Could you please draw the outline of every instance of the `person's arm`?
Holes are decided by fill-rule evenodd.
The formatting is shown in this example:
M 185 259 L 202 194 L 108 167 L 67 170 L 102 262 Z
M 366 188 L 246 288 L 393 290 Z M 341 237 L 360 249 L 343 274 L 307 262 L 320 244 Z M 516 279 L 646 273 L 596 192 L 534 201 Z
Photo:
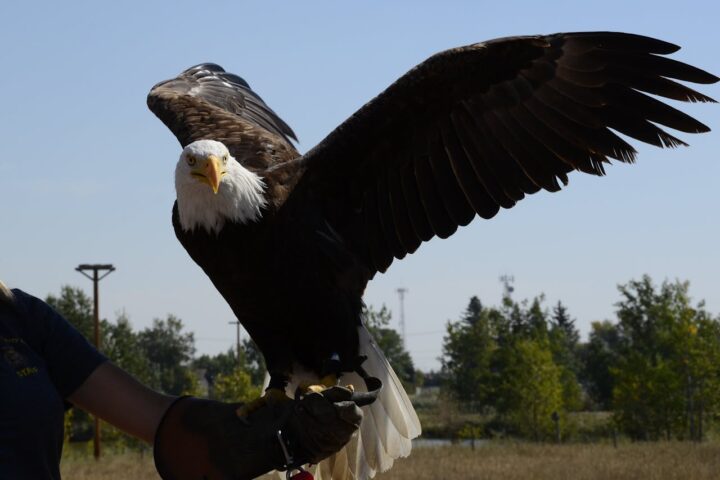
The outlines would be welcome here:
M 43 301 L 16 288 L 13 303 L 24 318 L 25 336 L 31 348 L 43 358 L 50 378 L 61 397 L 137 437 L 151 443 L 161 418 L 174 398 L 157 393 L 141 384 L 130 375 L 111 363 L 89 343 L 65 318 Z
M 312 394 L 299 401 L 289 401 L 275 408 L 264 408 L 245 419 L 239 419 L 236 414 L 238 405 L 188 397 L 179 398 L 158 393 L 141 384 L 126 372 L 109 362 L 104 362 L 96 368 L 68 398 L 75 405 L 101 418 L 120 429 L 153 445 L 156 467 L 163 479 L 172 480 L 203 478 L 214 479 L 228 478 L 249 479 L 276 468 L 288 468 L 279 442 L 284 441 L 300 465 L 310 461 L 316 462 L 334 453 L 347 443 L 362 419 L 362 412 L 350 399 L 352 392 L 338 387 L 319 394 Z M 283 436 L 278 438 L 279 430 Z
M 80 386 L 67 398 L 75 405 L 99 417 L 122 430 L 147 442 L 152 444 L 159 422 L 175 397 L 164 395 L 154 391 L 143 385 L 130 375 L 110 362 L 105 362 L 97 367 Z

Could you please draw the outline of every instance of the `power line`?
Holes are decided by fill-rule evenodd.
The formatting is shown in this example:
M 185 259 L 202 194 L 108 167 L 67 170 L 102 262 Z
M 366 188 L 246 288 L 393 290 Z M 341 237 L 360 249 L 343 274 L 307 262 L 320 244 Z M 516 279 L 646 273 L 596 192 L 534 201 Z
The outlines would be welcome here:
M 446 331 L 444 330 L 434 330 L 432 331 L 415 332 L 409 333 L 408 332 L 407 336 L 418 336 L 429 335 L 433 335 L 441 333 L 446 333 Z

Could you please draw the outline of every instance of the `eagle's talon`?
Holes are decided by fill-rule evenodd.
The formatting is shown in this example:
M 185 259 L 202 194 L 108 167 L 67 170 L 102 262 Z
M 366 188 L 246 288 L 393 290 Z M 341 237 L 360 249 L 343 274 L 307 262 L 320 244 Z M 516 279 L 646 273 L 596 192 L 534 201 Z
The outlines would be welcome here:
M 320 393 L 330 388 L 338 385 L 338 379 L 337 375 L 333 374 L 329 374 L 322 377 L 319 381 L 319 383 L 314 384 L 309 382 L 305 382 L 301 383 L 299 387 L 300 391 L 304 394 L 311 393 Z M 346 385 L 342 387 L 344 387 L 354 391 L 354 387 L 351 385 Z
M 239 407 L 236 411 L 236 415 L 242 419 L 245 417 L 267 405 L 276 405 L 291 400 L 285 393 L 283 390 L 274 388 L 268 388 L 263 395 Z
M 323 385 L 317 384 L 313 385 L 310 385 L 306 387 L 305 391 L 306 395 L 308 393 L 320 393 L 328 388 Z

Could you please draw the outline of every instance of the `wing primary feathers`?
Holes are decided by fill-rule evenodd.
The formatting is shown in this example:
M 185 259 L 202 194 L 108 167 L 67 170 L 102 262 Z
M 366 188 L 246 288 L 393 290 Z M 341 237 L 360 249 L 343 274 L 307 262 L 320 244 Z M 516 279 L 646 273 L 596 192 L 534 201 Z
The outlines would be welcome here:
M 365 221 L 366 244 L 369 252 L 369 256 L 374 268 L 383 273 L 392 261 L 392 256 L 387 250 L 384 245 L 384 232 L 382 231 L 380 215 L 377 203 L 377 196 L 375 190 L 370 190 L 365 193 L 365 200 L 363 209 Z
M 384 235 L 385 241 L 393 256 L 397 258 L 403 258 L 406 251 L 401 243 L 396 231 L 396 224 L 393 215 L 393 211 L 390 197 L 391 193 L 388 181 L 388 173 L 386 170 L 381 172 L 375 187 L 375 195 L 378 197 L 376 202 L 381 229 Z
M 379 266 L 389 266 L 385 259 L 399 258 L 418 248 L 417 241 L 426 241 L 435 236 L 446 238 L 477 215 L 488 218 L 540 189 L 559 191 L 573 169 L 602 176 L 611 159 L 633 163 L 638 152 L 624 135 L 662 148 L 684 145 L 683 140 L 664 130 L 665 126 L 690 133 L 707 132 L 708 126 L 648 95 L 693 102 L 714 102 L 712 98 L 678 82 L 715 83 L 719 78 L 701 69 L 664 56 L 679 50 L 678 45 L 645 36 L 612 32 L 577 32 L 544 36 L 508 37 L 439 52 L 408 72 L 344 122 L 304 157 L 306 192 L 324 183 L 348 182 L 353 188 L 333 187 L 342 195 L 357 195 L 348 205 L 372 201 L 377 223 L 366 223 Z M 358 225 L 346 226 L 348 233 L 360 230 Z M 336 221 L 342 225 L 345 217 L 338 215 Z M 365 192 L 375 192 L 371 201 Z
M 534 97 L 544 108 L 562 116 L 567 120 L 566 125 L 576 132 L 578 140 L 575 145 L 588 145 L 592 151 L 623 161 L 632 160 L 632 155 L 628 156 L 631 151 L 634 155 L 634 149 L 626 141 L 614 134 L 605 127 L 606 122 L 595 122 L 587 121 L 587 117 L 598 119 L 605 119 L 597 111 L 592 115 L 584 109 L 564 100 L 565 97 L 560 95 L 553 101 L 542 95 Z M 583 172 L 587 170 L 580 168 Z M 552 91 L 550 88 L 545 91 Z M 583 159 L 578 159 L 580 163 Z
M 556 173 L 557 169 L 553 169 L 554 158 L 549 158 L 553 163 L 543 163 L 533 151 L 527 149 L 525 145 L 518 141 L 517 135 L 507 129 L 497 113 L 493 112 L 485 115 L 486 123 L 504 150 L 515 164 L 524 166 L 526 172 L 530 174 L 543 188 L 549 191 L 557 191 L 561 188 Z M 520 200 L 523 196 L 518 196 L 517 198 L 513 198 L 513 202 Z
M 585 160 L 592 155 L 591 154 L 576 147 L 559 134 L 540 119 L 533 112 L 523 105 L 517 109 L 508 112 L 518 124 L 521 124 L 526 131 L 549 150 L 553 152 L 557 158 L 561 160 L 571 168 L 576 168 L 587 173 L 594 174 L 602 174 L 602 170 L 598 170 L 588 165 Z
M 446 210 L 436 186 L 430 161 L 428 154 L 422 154 L 415 157 L 413 164 L 421 201 L 433 231 L 439 238 L 447 238 L 457 229 L 457 225 L 452 221 Z
M 617 85 L 609 85 L 606 90 L 608 98 L 612 100 L 612 105 L 616 105 L 633 112 L 642 115 L 649 120 L 686 133 L 702 133 L 709 132 L 710 128 L 692 117 L 670 106 L 636 90 L 621 87 Z
M 434 235 L 433 230 L 423 206 L 418 187 L 414 169 L 414 162 L 411 160 L 405 163 L 400 175 L 403 192 L 412 227 L 417 236 L 423 241 L 429 241 Z
M 670 54 L 680 50 L 679 46 L 665 41 L 641 35 L 618 32 L 570 32 L 572 33 L 557 34 L 549 36 L 550 42 L 560 47 L 565 52 L 570 52 L 576 54 L 599 48 L 611 50 L 620 50 L 649 53 L 664 54 Z
M 406 252 L 409 254 L 414 252 L 421 244 L 421 240 L 415 231 L 410 218 L 407 205 L 405 199 L 402 183 L 402 179 L 398 170 L 393 169 L 388 171 L 388 193 L 390 200 L 393 220 L 398 238 Z
M 566 67 L 563 61 L 559 61 L 556 70 L 556 77 L 574 85 L 588 89 L 599 88 L 607 83 L 609 76 L 605 69 L 590 72 L 577 70 Z
M 566 81 L 559 77 L 555 77 L 544 85 L 569 98 L 575 102 L 584 106 L 594 108 L 600 108 L 606 104 L 606 101 L 602 95 L 601 89 L 587 89 Z
M 633 71 L 640 75 L 646 76 L 651 75 L 671 78 L 701 84 L 711 84 L 718 81 L 718 77 L 698 68 L 667 57 L 648 54 L 640 54 L 623 50 L 606 51 L 608 50 L 600 50 L 592 55 L 593 58 L 608 65 L 612 65 L 618 68 Z
M 602 112 L 603 117 L 607 120 L 608 126 L 624 134 L 646 143 L 654 145 L 658 147 L 667 147 L 671 148 L 679 146 L 688 146 L 688 144 L 669 134 L 655 125 L 630 111 L 625 108 L 620 108 L 612 106 L 607 106 Z
M 429 160 L 440 196 L 445 206 L 445 208 L 454 223 L 461 226 L 465 226 L 474 218 L 475 212 L 468 203 L 454 174 L 452 168 L 446 148 L 442 141 L 441 132 L 433 132 L 429 138 L 430 147 Z
M 490 151 L 490 157 L 495 170 L 499 172 L 499 177 L 510 181 L 513 177 L 517 178 L 519 174 L 513 171 L 518 170 L 532 182 L 527 191 L 534 191 L 536 186 L 551 190 L 558 187 L 557 180 L 549 171 L 547 167 L 539 165 L 532 161 L 518 161 L 506 147 L 512 141 L 499 123 L 494 112 L 488 112 L 482 116 L 474 115 L 475 120 L 482 133 L 483 147 Z M 516 202 L 510 197 L 509 203 L 501 204 L 504 208 L 511 208 Z M 502 181 L 497 182 L 502 186 Z M 511 169 L 513 173 L 509 174 Z
M 457 113 L 451 117 L 450 124 L 447 120 L 441 124 L 441 132 L 443 144 L 445 145 L 455 175 L 468 201 L 476 213 L 484 218 L 490 218 L 498 212 L 499 208 L 498 204 L 488 195 L 486 189 L 480 181 L 467 154 L 465 148 L 461 145 L 457 132 L 461 130 L 457 125 Z
M 510 208 L 515 205 L 511 195 L 515 192 L 515 197 L 519 196 L 516 190 L 525 191 L 531 191 L 538 188 L 538 183 L 528 174 L 516 164 L 502 148 L 497 139 L 492 136 L 490 130 L 483 113 L 477 108 L 475 103 L 467 102 L 456 110 L 457 118 L 466 120 L 457 124 L 459 137 L 472 163 L 478 178 L 488 193 L 498 205 L 504 208 Z M 506 193 L 507 189 L 511 193 Z
M 610 77 L 611 81 L 622 85 L 649 93 L 672 99 L 681 101 L 705 103 L 717 103 L 715 100 L 677 82 L 662 77 L 652 76 L 648 76 L 643 72 L 617 67 L 611 67 Z
M 523 125 L 518 123 L 512 115 L 504 111 L 495 112 L 498 123 L 502 124 L 507 132 L 511 132 L 512 136 L 515 140 L 533 161 L 528 161 L 528 165 L 533 165 L 532 169 L 546 169 L 555 176 L 555 184 L 559 180 L 566 186 L 568 182 L 567 173 L 573 169 L 573 166 L 565 163 L 554 153 L 529 133 Z M 525 193 L 531 194 L 537 192 L 538 186 Z
M 589 153 L 608 152 L 613 152 L 614 148 L 607 146 L 600 145 L 601 138 L 596 131 L 592 131 L 582 125 L 564 116 L 559 114 L 553 109 L 547 107 L 539 101 L 532 99 L 524 105 L 537 119 L 554 131 L 557 135 L 573 145 L 577 149 L 583 153 L 579 156 L 575 155 L 565 159 L 574 166 L 582 161 L 581 159 Z
M 546 107 L 551 109 L 573 121 L 581 124 L 586 127 L 593 129 L 601 128 L 604 126 L 598 117 L 594 115 L 592 110 L 586 106 L 576 102 L 571 98 L 561 94 L 550 86 L 550 84 L 545 84 L 537 90 L 534 98 L 540 102 Z

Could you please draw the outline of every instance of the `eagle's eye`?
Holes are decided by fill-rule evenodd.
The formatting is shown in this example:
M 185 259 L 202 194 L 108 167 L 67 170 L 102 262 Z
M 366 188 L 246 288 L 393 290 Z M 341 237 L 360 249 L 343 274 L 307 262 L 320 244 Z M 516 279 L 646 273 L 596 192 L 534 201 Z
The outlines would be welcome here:
M 197 161 L 195 157 L 191 155 L 188 155 L 186 160 L 189 166 L 195 166 L 195 165 Z
M 223 155 L 223 164 L 226 164 L 227 162 L 229 157 L 227 153 Z

